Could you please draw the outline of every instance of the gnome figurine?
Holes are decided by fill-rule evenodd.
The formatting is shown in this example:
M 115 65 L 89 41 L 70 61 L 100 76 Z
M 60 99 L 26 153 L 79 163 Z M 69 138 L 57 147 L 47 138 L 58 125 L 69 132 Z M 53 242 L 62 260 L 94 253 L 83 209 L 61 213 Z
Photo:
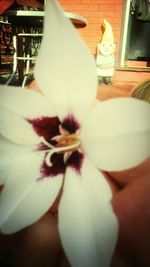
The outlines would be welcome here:
M 98 80 L 100 84 L 103 83 L 109 85 L 107 84 L 111 84 L 111 79 L 114 73 L 115 65 L 115 55 L 114 57 L 115 47 L 113 33 L 111 25 L 104 19 L 103 26 L 104 30 L 100 41 L 97 46 L 96 63 L 97 68 Z

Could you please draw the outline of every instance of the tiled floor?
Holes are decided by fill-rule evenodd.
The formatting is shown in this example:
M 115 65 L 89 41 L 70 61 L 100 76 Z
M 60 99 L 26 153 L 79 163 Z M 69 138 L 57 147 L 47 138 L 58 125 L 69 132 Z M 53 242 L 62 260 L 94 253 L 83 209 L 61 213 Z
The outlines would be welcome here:
M 101 100 L 105 100 L 111 98 L 117 97 L 128 96 L 132 89 L 135 87 L 136 83 L 126 83 L 120 82 L 118 83 L 114 83 L 111 85 L 103 85 L 103 84 L 98 86 L 98 89 L 97 98 Z
M 128 96 L 131 91 L 135 86 L 138 83 L 132 82 L 134 83 L 115 82 L 110 85 L 106 85 L 102 84 L 98 86 L 97 97 L 100 100 L 104 100 L 117 97 L 123 97 Z M 30 86 L 33 90 L 37 87 L 33 81 L 31 86 L 30 84 Z M 0 84 L 4 84 L 4 82 L 0 81 Z

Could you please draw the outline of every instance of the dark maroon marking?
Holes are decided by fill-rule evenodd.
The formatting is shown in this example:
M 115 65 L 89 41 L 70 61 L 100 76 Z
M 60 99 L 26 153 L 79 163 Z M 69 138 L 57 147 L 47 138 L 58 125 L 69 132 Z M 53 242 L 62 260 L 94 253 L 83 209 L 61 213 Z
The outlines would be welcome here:
M 70 115 L 66 117 L 62 122 L 62 127 L 65 129 L 70 133 L 75 133 L 80 127 L 80 125 L 75 119 L 72 115 Z
M 60 122 L 58 118 L 59 117 L 40 117 L 42 118 L 32 119 L 27 119 L 27 120 L 32 126 L 35 131 L 39 136 L 43 136 L 46 141 L 50 142 L 51 138 L 59 134 L 59 128 Z
M 0 193 L 3 191 L 4 187 L 4 185 L 0 185 Z
M 38 144 L 35 150 L 36 151 L 40 151 L 49 150 L 50 148 L 45 144 L 42 143 Z
M 83 155 L 83 154 L 76 150 L 76 151 L 73 152 L 67 161 L 67 166 L 69 166 L 73 168 L 80 176 L 81 173 L 81 169 L 83 161 L 84 156 Z
M 44 161 L 41 167 L 41 171 L 42 177 L 38 178 L 41 179 L 47 177 L 52 177 L 56 176 L 60 174 L 64 174 L 65 173 L 66 165 L 64 163 L 64 155 L 59 153 L 54 153 L 51 157 L 52 166 L 50 167 L 46 165 L 45 160 L 44 158 Z M 46 154 L 47 156 L 47 153 Z

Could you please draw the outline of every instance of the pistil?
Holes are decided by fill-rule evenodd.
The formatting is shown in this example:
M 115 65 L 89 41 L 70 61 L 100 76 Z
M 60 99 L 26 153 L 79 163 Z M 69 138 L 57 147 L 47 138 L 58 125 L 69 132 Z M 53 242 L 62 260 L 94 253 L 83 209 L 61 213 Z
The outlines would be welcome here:
M 52 165 L 51 158 L 54 153 L 64 153 L 64 162 L 66 162 L 66 161 L 70 155 L 71 155 L 73 151 L 77 150 L 80 146 L 81 142 L 79 138 L 74 134 L 70 134 L 66 135 L 59 135 L 51 139 L 53 141 L 57 141 L 56 146 L 54 146 L 49 143 L 44 139 L 42 139 L 42 143 L 43 143 L 49 148 L 45 150 L 47 153 L 45 158 L 45 162 L 47 166 L 51 167 Z

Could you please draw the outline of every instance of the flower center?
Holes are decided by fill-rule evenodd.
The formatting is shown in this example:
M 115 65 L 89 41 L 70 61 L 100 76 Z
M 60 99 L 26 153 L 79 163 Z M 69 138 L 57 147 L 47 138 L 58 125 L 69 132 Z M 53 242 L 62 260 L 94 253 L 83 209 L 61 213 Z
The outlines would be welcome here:
M 67 159 L 71 156 L 72 152 L 78 149 L 79 149 L 81 142 L 77 135 L 75 134 L 70 134 L 65 132 L 65 133 L 58 135 L 52 138 L 51 141 L 55 141 L 56 143 L 57 144 L 53 145 L 48 142 L 43 138 L 42 139 L 42 143 L 44 144 L 49 148 L 45 150 L 47 153 L 45 157 L 45 162 L 47 166 L 51 167 L 52 165 L 51 158 L 54 153 L 63 153 L 64 155 L 64 163 L 66 163 Z

